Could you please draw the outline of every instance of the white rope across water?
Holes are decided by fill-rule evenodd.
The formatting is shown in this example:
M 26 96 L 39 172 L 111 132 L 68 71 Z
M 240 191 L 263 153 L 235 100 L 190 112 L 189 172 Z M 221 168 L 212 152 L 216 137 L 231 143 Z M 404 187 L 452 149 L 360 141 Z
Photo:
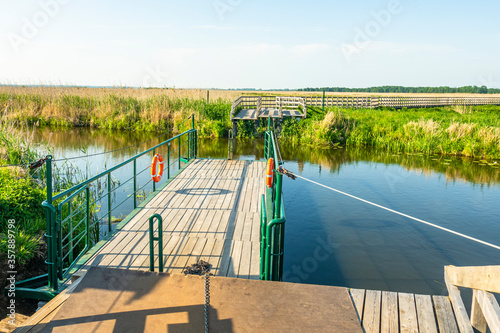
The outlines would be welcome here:
M 453 234 L 473 241 L 487 246 L 495 249 L 500 250 L 500 246 L 486 242 L 476 238 L 463 234 L 441 226 L 422 220 L 400 212 L 394 210 L 380 205 L 366 200 L 330 187 L 319 183 L 309 179 L 305 178 L 294 173 L 293 175 L 297 177 L 312 183 L 330 190 L 352 198 L 385 210 L 396 214 L 413 220 L 430 226 Z

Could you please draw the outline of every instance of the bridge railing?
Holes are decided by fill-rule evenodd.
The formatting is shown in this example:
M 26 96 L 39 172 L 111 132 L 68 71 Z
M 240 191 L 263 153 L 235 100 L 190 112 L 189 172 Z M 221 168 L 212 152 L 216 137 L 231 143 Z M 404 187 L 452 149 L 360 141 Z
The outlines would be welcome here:
M 238 114 L 239 109 L 257 109 L 258 106 L 259 96 L 240 96 L 239 98 L 235 100 L 232 104 L 230 116 L 231 121 L 232 120 L 234 116 Z
M 286 218 L 284 205 L 282 197 L 282 179 L 283 175 L 279 170 L 280 163 L 278 156 L 278 151 L 276 139 L 270 125 L 269 129 L 266 133 L 265 140 L 265 150 L 264 154 L 267 161 L 271 157 L 275 162 L 275 168 L 273 171 L 273 179 L 272 186 L 267 188 L 265 194 L 261 199 L 261 212 L 260 239 L 261 243 L 260 266 L 260 276 L 261 280 L 283 281 L 283 266 L 284 246 L 285 226 Z
M 128 205 L 133 205 L 133 209 L 138 208 L 140 198 L 146 198 L 146 188 L 152 181 L 152 192 L 156 191 L 156 183 L 144 173 L 151 170 L 151 163 L 140 159 L 143 166 L 139 167 L 138 159 L 161 152 L 164 158 L 164 172 L 163 185 L 169 179 L 176 176 L 175 172 L 179 172 L 183 163 L 187 163 L 197 157 L 197 131 L 194 127 L 194 118 L 191 129 L 164 141 L 89 179 L 57 194 L 53 194 L 52 175 L 53 161 L 51 155 L 46 159 L 47 199 L 42 204 L 46 209 L 46 218 L 47 230 L 46 234 L 48 274 L 46 276 L 20 282 L 16 286 L 16 294 L 22 297 L 41 299 L 49 299 L 58 293 L 60 285 L 76 270 L 75 266 L 91 247 L 101 240 L 101 233 L 111 234 L 113 227 L 113 213 L 128 200 Z M 133 172 L 126 181 L 118 182 L 112 175 L 128 173 L 127 169 L 133 168 Z M 118 191 L 132 190 L 121 203 L 115 203 Z M 45 282 L 47 287 L 43 289 L 34 289 L 41 287 Z M 144 162 L 148 163 L 144 169 Z
M 494 294 L 500 294 L 500 266 L 481 266 L 465 267 L 445 266 L 445 281 L 458 325 L 461 332 L 479 332 L 483 333 L 490 332 L 500 332 L 500 307 L 496 299 Z M 473 290 L 472 299 L 471 314 L 470 320 L 461 296 L 459 288 L 468 288 Z

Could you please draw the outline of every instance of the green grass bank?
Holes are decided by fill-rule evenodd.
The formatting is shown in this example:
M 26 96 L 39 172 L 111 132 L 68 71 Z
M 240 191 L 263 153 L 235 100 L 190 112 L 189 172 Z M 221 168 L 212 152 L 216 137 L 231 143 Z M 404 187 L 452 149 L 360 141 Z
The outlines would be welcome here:
M 282 138 L 298 143 L 313 145 L 344 145 L 360 147 L 368 146 L 400 153 L 417 153 L 465 156 L 489 160 L 500 159 L 500 106 L 477 106 L 475 107 L 451 107 L 395 110 L 391 109 L 348 109 L 328 108 L 324 111 L 319 108 L 308 108 L 308 118 L 303 120 L 287 119 L 283 122 Z M 137 92 L 137 96 L 99 92 L 99 93 L 83 95 L 64 93 L 10 93 L 2 92 L 0 96 L 0 102 L 4 107 L 2 118 L 16 124 L 35 124 L 51 126 L 83 126 L 113 129 L 160 132 L 171 128 L 181 132 L 191 125 L 184 121 L 190 114 L 195 114 L 199 137 L 225 137 L 232 126 L 229 117 L 232 100 L 221 97 L 208 101 L 198 96 L 175 97 L 167 95 L 150 94 L 143 96 Z M 251 137 L 255 135 L 253 122 L 241 122 L 238 126 L 239 137 Z M 261 124 L 257 132 L 257 136 L 262 135 L 266 124 Z

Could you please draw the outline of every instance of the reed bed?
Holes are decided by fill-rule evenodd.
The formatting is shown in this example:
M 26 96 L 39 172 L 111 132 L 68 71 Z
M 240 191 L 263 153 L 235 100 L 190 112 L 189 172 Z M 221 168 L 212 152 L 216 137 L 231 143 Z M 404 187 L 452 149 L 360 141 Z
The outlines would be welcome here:
M 85 126 L 121 130 L 154 131 L 160 132 L 166 130 L 183 131 L 191 125 L 185 121 L 189 115 L 194 114 L 200 137 L 225 137 L 232 126 L 229 117 L 232 101 L 242 94 L 265 94 L 261 91 L 251 92 L 210 90 L 210 101 L 206 101 L 207 91 L 198 89 L 137 89 L 115 88 L 16 87 L 0 86 L 0 104 L 5 108 L 3 119 L 16 124 L 35 124 L 55 126 Z M 308 107 L 308 118 L 301 121 L 286 119 L 283 124 L 282 136 L 290 141 L 316 145 L 330 145 L 371 146 L 395 152 L 403 152 L 470 156 L 487 159 L 500 159 L 500 106 L 454 106 L 438 108 L 401 110 L 383 109 L 349 109 L 327 108 L 325 113 L 320 108 Z M 254 131 L 253 122 L 238 123 L 239 135 L 243 137 L 262 135 L 265 125 Z M 293 92 L 285 91 L 278 94 L 294 95 L 319 94 L 314 92 Z
M 313 109 L 311 118 L 304 121 L 297 121 L 291 119 L 284 121 L 283 136 L 289 140 L 308 144 L 337 145 L 345 145 L 361 147 L 375 147 L 398 153 L 417 153 L 465 156 L 489 160 L 500 159 L 500 106 L 478 106 L 470 108 L 470 112 L 460 113 L 453 108 L 443 108 L 400 110 L 339 109 L 335 108 L 327 109 L 325 113 L 318 109 Z

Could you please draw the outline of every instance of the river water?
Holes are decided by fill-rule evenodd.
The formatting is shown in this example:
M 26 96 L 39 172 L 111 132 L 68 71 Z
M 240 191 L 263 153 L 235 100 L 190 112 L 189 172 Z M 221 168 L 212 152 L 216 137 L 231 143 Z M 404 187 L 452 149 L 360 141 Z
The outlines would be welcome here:
M 375 207 L 300 179 L 285 179 L 283 189 L 287 218 L 286 227 L 284 277 L 286 281 L 429 294 L 446 294 L 443 279 L 443 265 L 500 265 L 500 251 Z M 339 149 L 308 147 L 282 142 L 282 154 L 287 169 L 309 179 L 406 214 L 500 246 L 500 161 L 494 162 L 417 154 L 394 154 L 379 150 L 343 148 Z M 35 133 L 37 140 L 44 140 L 55 147 L 52 153 L 57 160 L 112 150 L 146 141 L 155 135 L 146 133 L 86 129 L 37 129 Z M 94 175 L 127 159 L 166 138 L 162 137 L 140 146 L 103 155 L 57 163 L 75 166 L 81 177 Z M 235 142 L 235 159 L 263 159 L 263 140 L 241 140 Z M 223 158 L 227 157 L 227 139 L 199 139 L 199 157 Z M 126 192 L 133 186 L 125 183 L 114 199 L 117 203 L 126 200 L 113 214 L 117 219 L 126 215 L 132 210 L 132 199 L 127 199 Z M 146 156 L 137 163 L 146 170 L 140 176 L 139 182 L 149 179 L 150 156 Z M 123 182 L 131 177 L 131 166 L 113 174 L 114 178 Z M 144 189 L 146 195 L 151 189 L 149 184 Z

